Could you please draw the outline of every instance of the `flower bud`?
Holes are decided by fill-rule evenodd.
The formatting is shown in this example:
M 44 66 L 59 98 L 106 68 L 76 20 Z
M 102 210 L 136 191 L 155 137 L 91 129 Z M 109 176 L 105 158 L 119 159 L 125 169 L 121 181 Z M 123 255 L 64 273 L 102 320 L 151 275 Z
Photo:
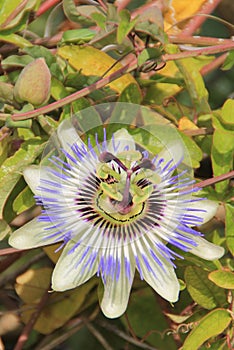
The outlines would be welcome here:
M 50 95 L 51 75 L 50 71 L 46 63 L 44 58 L 38 58 L 33 61 L 26 66 L 21 72 L 15 85 L 14 90 L 14 96 L 17 102 L 28 102 L 36 106 L 46 103 Z

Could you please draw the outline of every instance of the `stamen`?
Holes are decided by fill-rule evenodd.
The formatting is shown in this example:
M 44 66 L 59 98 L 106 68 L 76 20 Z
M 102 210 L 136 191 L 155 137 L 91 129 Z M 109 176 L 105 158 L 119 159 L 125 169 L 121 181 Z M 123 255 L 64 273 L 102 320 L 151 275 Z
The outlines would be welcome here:
M 155 166 L 150 159 L 144 158 L 141 163 L 132 168 L 132 171 L 135 172 L 140 169 L 144 168 L 145 169 L 155 170 Z
M 103 163 L 107 163 L 113 160 L 114 161 L 125 171 L 129 170 L 128 169 L 120 160 L 111 153 L 109 152 L 104 152 L 99 155 L 99 160 Z

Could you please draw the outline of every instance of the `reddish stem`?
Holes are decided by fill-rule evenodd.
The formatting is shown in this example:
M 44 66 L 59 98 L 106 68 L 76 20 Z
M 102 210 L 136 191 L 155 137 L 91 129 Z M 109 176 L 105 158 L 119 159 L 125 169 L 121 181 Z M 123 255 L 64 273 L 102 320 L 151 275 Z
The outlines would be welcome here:
M 229 42 L 231 43 L 220 45 L 219 45 L 208 47 L 201 48 L 191 51 L 182 52 L 174 54 L 166 54 L 162 56 L 162 58 L 164 61 L 168 61 L 177 60 L 182 58 L 195 57 L 202 55 L 212 54 L 219 53 L 227 51 L 234 49 L 234 42 Z
M 215 69 L 216 69 L 222 65 L 226 59 L 227 55 L 227 53 L 226 53 L 216 58 L 211 62 L 201 68 L 200 72 L 203 76 L 209 73 Z
M 232 171 L 225 174 L 208 179 L 205 180 L 198 183 L 196 183 L 195 187 L 197 187 L 201 188 L 209 186 L 228 179 L 234 178 L 234 171 Z
M 137 64 L 137 60 L 135 59 L 130 63 L 126 64 L 126 65 L 115 72 L 111 74 L 107 77 L 105 77 L 93 84 L 64 98 L 54 102 L 46 106 L 41 107 L 33 111 L 22 113 L 12 115 L 12 119 L 15 120 L 23 120 L 35 117 L 41 114 L 44 114 L 50 112 L 55 109 L 62 107 L 65 105 L 73 102 L 79 98 L 83 97 L 91 93 L 91 92 L 101 88 L 125 74 L 127 71 L 131 71 L 135 69 Z
M 43 2 L 39 8 L 36 13 L 36 17 L 39 17 L 40 16 L 51 8 L 53 7 L 61 1 L 62 0 L 45 0 L 47 1 Z
M 169 39 L 171 43 L 180 44 L 190 44 L 200 46 L 210 46 L 222 44 L 228 44 L 234 40 L 230 39 L 227 39 L 211 37 L 193 36 L 181 36 L 180 34 L 178 35 L 169 35 Z
M 14 254 L 18 254 L 24 251 L 25 250 L 21 250 L 13 248 L 4 248 L 6 249 L 1 249 L 0 252 L 0 256 L 2 256 Z
M 29 337 L 29 335 L 38 318 L 39 317 L 42 310 L 46 304 L 49 297 L 49 294 L 47 290 L 46 290 L 39 303 L 36 310 L 31 316 L 30 320 L 29 321 L 25 326 L 14 348 L 14 350 L 22 350 L 24 346 Z
M 209 0 L 205 2 L 205 3 L 201 8 L 199 12 L 196 14 L 194 16 L 188 23 L 184 28 L 180 34 L 181 38 L 183 36 L 189 36 L 193 34 L 196 30 L 200 28 L 203 23 L 206 19 L 206 17 L 204 16 L 199 16 L 200 14 L 204 15 L 205 14 L 211 14 L 213 11 L 218 5 L 222 0 L 215 0 L 209 1 Z

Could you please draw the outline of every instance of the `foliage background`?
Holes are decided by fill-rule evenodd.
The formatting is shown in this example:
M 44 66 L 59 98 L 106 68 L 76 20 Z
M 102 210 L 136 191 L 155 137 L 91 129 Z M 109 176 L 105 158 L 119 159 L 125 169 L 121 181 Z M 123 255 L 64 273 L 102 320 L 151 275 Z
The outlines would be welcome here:
M 0 97 L 0 214 L 0 273 L 0 349 L 34 349 L 38 350 L 61 349 L 123 349 L 127 350 L 146 349 L 172 350 L 177 349 L 232 349 L 234 345 L 232 324 L 233 314 L 234 265 L 233 261 L 234 243 L 233 218 L 233 158 L 234 104 L 233 100 L 234 58 L 233 26 L 230 22 L 233 18 L 233 5 L 231 1 L 204 1 L 189 2 L 181 0 L 166 1 L 118 1 L 114 2 L 88 1 L 84 4 L 68 0 L 59 1 L 21 0 L 14 1 L 0 0 L 0 52 L 1 56 Z M 197 181 L 201 183 L 202 195 L 221 203 L 214 219 L 202 228 L 207 239 L 225 247 L 227 253 L 220 261 L 210 262 L 185 254 L 186 259 L 177 261 L 177 273 L 181 281 L 181 298 L 174 306 L 167 303 L 136 277 L 127 313 L 118 320 L 107 320 L 101 313 L 98 306 L 97 279 L 93 279 L 78 289 L 62 293 L 48 294 L 52 269 L 57 258 L 54 253 L 54 247 L 29 251 L 16 251 L 8 246 L 7 239 L 13 230 L 39 214 L 39 208 L 35 207 L 33 196 L 21 175 L 24 168 L 30 164 L 39 162 L 45 143 L 61 121 L 73 114 L 93 104 L 97 104 L 109 101 L 131 102 L 148 106 L 176 126 L 190 152 Z M 85 130 L 94 120 L 80 120 L 80 129 Z M 20 77 L 20 73 L 30 62 L 34 62 L 32 70 Z M 139 121 L 131 120 L 133 128 Z M 127 71 L 132 72 L 117 81 Z M 194 16 L 200 12 L 207 16 Z

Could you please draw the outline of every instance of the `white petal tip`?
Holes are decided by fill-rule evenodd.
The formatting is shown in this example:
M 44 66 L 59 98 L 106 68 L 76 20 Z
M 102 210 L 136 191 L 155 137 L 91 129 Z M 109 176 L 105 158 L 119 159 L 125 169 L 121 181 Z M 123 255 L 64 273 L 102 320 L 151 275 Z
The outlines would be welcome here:
M 123 315 L 126 310 L 127 306 L 128 305 L 124 305 L 112 303 L 110 301 L 106 300 L 102 300 L 101 305 L 100 304 L 102 311 L 106 317 L 112 319 L 117 318 Z
M 225 252 L 224 248 L 214 244 L 200 237 L 198 237 L 194 238 L 194 240 L 197 244 L 197 246 L 191 249 L 191 253 L 196 255 L 206 260 L 215 260 L 219 259 L 223 256 Z

